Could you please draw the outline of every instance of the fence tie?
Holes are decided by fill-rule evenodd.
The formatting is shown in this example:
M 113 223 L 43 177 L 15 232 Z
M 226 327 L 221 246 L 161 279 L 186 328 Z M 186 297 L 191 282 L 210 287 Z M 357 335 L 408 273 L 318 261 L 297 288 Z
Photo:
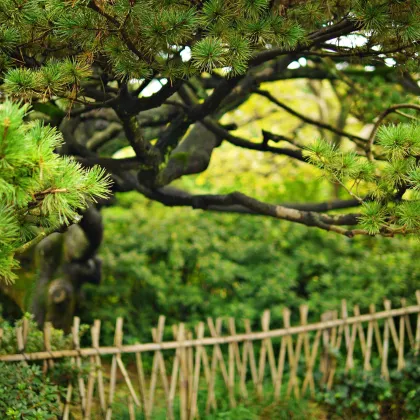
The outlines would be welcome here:
M 49 350 L 46 350 L 50 356 L 50 359 L 53 360 L 54 360 L 54 356 L 51 349 L 47 349 Z
M 25 361 L 25 362 L 29 362 L 30 360 L 30 359 L 26 353 L 25 354 L 24 348 L 19 349 L 19 352 L 23 357 Z

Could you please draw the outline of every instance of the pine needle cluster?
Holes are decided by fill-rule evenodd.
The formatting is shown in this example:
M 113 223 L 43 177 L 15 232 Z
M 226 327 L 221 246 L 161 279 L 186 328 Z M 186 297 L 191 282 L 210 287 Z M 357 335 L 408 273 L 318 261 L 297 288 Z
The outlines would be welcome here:
M 199 73 L 223 69 L 228 76 L 243 74 L 246 70 L 251 56 L 256 52 L 278 47 L 286 51 L 307 43 L 311 32 L 332 19 L 331 12 L 333 8 L 341 10 L 358 25 L 363 25 L 371 46 L 378 45 L 385 50 L 404 43 L 409 44 L 420 39 L 419 2 L 415 0 L 403 1 L 362 1 L 358 0 L 314 2 L 291 1 L 287 9 L 280 7 L 274 8 L 270 0 L 216 0 L 194 1 L 162 0 L 2 0 L 0 7 L 0 72 L 9 70 L 6 77 L 6 88 L 11 93 L 19 95 L 60 95 L 74 96 L 81 81 L 89 76 L 86 65 L 97 60 L 117 78 L 146 78 L 159 73 L 170 79 L 187 78 Z M 29 70 L 10 70 L 16 63 L 16 51 L 29 54 L 35 61 Z M 191 52 L 191 59 L 183 60 L 180 53 L 188 48 Z M 56 59 L 46 61 L 45 56 Z
M 381 126 L 377 136 L 378 150 L 382 160 L 369 161 L 364 155 L 359 155 L 352 151 L 348 152 L 336 149 L 333 145 L 323 140 L 318 141 L 307 149 L 306 154 L 310 162 L 322 170 L 329 180 L 340 184 L 354 197 L 362 203 L 362 215 L 360 219 L 361 226 L 373 235 L 382 232 L 396 233 L 398 232 L 420 234 L 420 125 L 416 123 Z
M 79 219 L 79 212 L 87 207 L 89 203 L 99 198 L 107 198 L 110 181 L 101 168 L 96 167 L 86 170 L 72 158 L 59 156 L 55 151 L 62 143 L 61 135 L 56 129 L 43 125 L 41 121 L 25 122 L 24 120 L 29 108 L 7 101 L 0 106 L 0 278 L 10 283 L 14 278 L 13 270 L 18 266 L 13 254 L 24 249 L 29 243 Z

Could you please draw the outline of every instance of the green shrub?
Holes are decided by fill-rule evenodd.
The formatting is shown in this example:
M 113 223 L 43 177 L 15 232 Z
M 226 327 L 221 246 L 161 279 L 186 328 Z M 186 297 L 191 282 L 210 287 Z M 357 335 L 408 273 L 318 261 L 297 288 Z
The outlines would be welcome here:
M 0 419 L 18 419 L 39 420 L 56 419 L 59 414 L 59 398 L 60 392 L 58 386 L 51 383 L 49 379 L 44 376 L 40 368 L 35 365 L 28 366 L 23 363 L 0 363 Z
M 16 321 L 13 325 L 3 320 L 0 313 L 0 327 L 3 331 L 2 341 L 0 349 L 0 354 L 13 354 L 19 352 L 17 343 L 16 330 L 15 328 L 23 325 L 23 318 Z M 33 320 L 31 314 L 27 313 L 23 317 L 28 319 L 28 333 L 25 344 L 25 350 L 27 353 L 34 352 L 43 351 L 45 347 L 44 346 L 43 332 L 39 330 L 37 325 Z M 65 335 L 62 330 L 51 328 L 51 337 L 50 342 L 52 351 L 57 350 L 70 349 L 72 344 L 72 338 L 71 334 Z M 87 329 L 84 325 L 81 331 Z
M 381 309 L 385 297 L 391 298 L 393 307 L 400 306 L 400 297 L 406 297 L 409 305 L 415 298 L 415 291 L 420 281 L 420 266 L 416 257 L 420 251 L 420 243 L 415 240 L 392 238 L 359 238 L 355 240 L 276 220 L 259 219 L 254 216 L 209 214 L 197 211 L 175 208 L 169 211 L 161 205 L 142 199 L 133 194 L 119 195 L 119 206 L 104 209 L 105 237 L 101 252 L 103 259 L 103 282 L 99 285 L 85 285 L 85 298 L 80 316 L 88 324 L 98 317 L 102 321 L 101 340 L 112 344 L 116 316 L 124 317 L 125 340 L 135 339 L 150 340 L 150 328 L 156 325 L 159 314 L 166 315 L 169 325 L 182 321 L 192 326 L 208 317 L 231 316 L 237 318 L 238 330 L 242 327 L 241 318 L 250 318 L 254 328 L 260 328 L 260 316 L 265 309 L 270 308 L 272 327 L 282 327 L 282 310 L 286 305 L 292 310 L 292 322 L 298 322 L 298 306 L 308 302 L 310 321 L 319 320 L 321 312 L 341 309 L 341 299 L 346 299 L 350 313 L 354 304 L 359 304 L 362 313 L 369 311 L 369 304 L 374 303 Z
M 408 359 L 404 369 L 400 371 L 390 371 L 390 382 L 382 378 L 379 371 L 364 372 L 361 368 L 354 369 L 346 374 L 342 372 L 336 378 L 332 389 L 319 393 L 317 397 L 318 402 L 325 406 L 329 411 L 332 419 L 351 418 L 400 420 L 401 419 L 417 419 L 420 411 L 420 392 L 418 388 L 420 381 L 420 367 L 416 358 L 412 357 Z

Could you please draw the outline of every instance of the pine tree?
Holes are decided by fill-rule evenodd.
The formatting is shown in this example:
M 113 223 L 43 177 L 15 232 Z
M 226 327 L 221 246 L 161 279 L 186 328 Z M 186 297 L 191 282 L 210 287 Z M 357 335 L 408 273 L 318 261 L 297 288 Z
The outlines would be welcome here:
M 75 221 L 88 201 L 106 194 L 108 179 L 101 169 L 82 169 L 100 165 L 112 177 L 114 191 L 135 191 L 169 206 L 188 206 L 199 209 L 258 214 L 303 224 L 349 236 L 411 234 L 420 234 L 420 131 L 415 115 L 420 108 L 416 100 L 419 90 L 420 1 L 416 0 L 328 0 L 322 1 L 274 0 L 2 0 L 0 7 L 0 54 L 2 147 L 0 182 L 1 276 L 11 279 L 11 270 L 15 264 L 12 255 L 28 241 Z M 327 178 L 344 189 L 349 196 L 321 203 L 270 204 L 238 192 L 198 195 L 168 187 L 171 182 L 183 176 L 206 171 L 214 150 L 223 141 L 239 147 L 287 157 L 305 165 L 309 164 L 321 169 Z M 263 131 L 259 141 L 242 138 L 234 133 L 235 126 L 222 125 L 221 118 L 256 95 L 301 120 L 302 124 L 318 127 L 328 139 L 291 138 L 289 134 Z M 295 78 L 328 81 L 342 107 L 338 124 L 312 119 L 279 100 L 260 84 Z M 60 130 L 66 144 L 59 148 L 60 137 L 57 131 L 39 122 L 24 122 L 25 106 L 19 108 L 10 102 L 17 100 L 32 104 L 37 116 Z M 369 136 L 347 132 L 345 126 L 348 115 L 374 127 Z M 134 157 L 115 159 L 112 154 L 128 143 L 133 149 Z M 146 96 L 147 88 L 160 82 L 161 86 L 156 93 Z M 306 64 L 294 69 L 290 64 L 304 58 Z M 103 130 L 92 132 L 95 123 L 102 124 Z M 359 207 L 358 213 L 342 211 Z M 11 175 L 11 168 L 20 175 Z
M 1 199 L 0 210 L 0 277 L 9 282 L 14 278 L 13 270 L 17 265 L 14 255 L 22 252 L 40 241 L 50 233 L 76 222 L 80 219 L 78 212 L 86 208 L 89 202 L 99 198 L 107 198 L 109 186 L 109 179 L 102 168 L 96 167 L 86 170 L 71 157 L 62 157 L 53 151 L 61 145 L 61 135 L 57 130 L 44 125 L 40 120 L 29 123 L 23 122 L 29 106 L 22 106 L 6 101 L 0 108 L 0 195 Z

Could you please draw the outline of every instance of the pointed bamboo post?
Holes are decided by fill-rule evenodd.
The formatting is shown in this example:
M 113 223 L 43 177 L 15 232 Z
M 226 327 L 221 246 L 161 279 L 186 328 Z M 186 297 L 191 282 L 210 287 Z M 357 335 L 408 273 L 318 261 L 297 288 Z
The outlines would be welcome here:
M 298 382 L 297 373 L 299 362 L 303 339 L 303 333 L 298 334 L 295 350 L 293 358 L 290 364 L 290 376 L 288 384 L 287 393 L 287 397 L 289 397 L 291 393 L 292 389 L 294 389 L 294 393 L 296 398 L 300 397 Z M 300 313 L 301 325 L 303 325 L 302 322 L 303 318 L 302 313 Z M 301 312 L 301 307 L 300 310 Z
M 420 311 L 417 316 L 416 334 L 415 337 L 415 353 L 416 357 L 419 353 L 420 347 Z M 416 294 L 417 305 L 420 305 L 420 290 L 418 290 L 417 289 Z
M 356 324 L 357 326 L 358 334 L 362 352 L 362 356 L 365 357 L 366 349 L 366 341 L 362 323 L 361 322 L 357 322 Z M 354 315 L 357 317 L 361 316 L 360 315 L 360 310 L 358 305 L 354 305 Z
M 219 362 L 220 369 L 229 394 L 229 403 L 231 407 L 236 407 L 236 402 L 233 391 L 229 385 L 229 379 L 227 370 L 226 366 L 221 349 L 219 344 L 215 344 L 213 349 L 212 372 L 212 385 L 213 387 L 216 375 L 217 362 Z M 221 332 L 222 322 L 221 318 L 216 318 L 216 325 L 213 321 L 212 318 L 208 318 L 208 324 L 211 336 L 215 338 L 219 337 Z
M 193 347 L 189 346 L 191 347 L 187 347 L 187 352 L 188 374 L 188 397 L 187 401 L 188 413 L 188 419 L 192 418 L 191 417 L 191 408 L 192 394 L 193 384 L 194 364 L 194 360 Z M 191 331 L 186 330 L 187 336 L 187 340 L 191 341 L 193 338 Z
M 142 358 L 140 351 L 135 353 L 137 375 L 139 390 L 143 413 L 146 420 L 150 420 L 150 414 L 148 410 L 146 382 L 145 379 Z
M 381 334 L 378 322 L 376 319 L 373 321 L 373 325 L 375 336 L 375 340 L 380 358 L 381 360 L 383 356 L 382 339 Z M 369 308 L 370 312 L 370 314 L 374 314 L 376 310 L 375 305 L 371 304 Z
M 229 344 L 232 346 L 232 351 L 234 354 L 234 367 L 236 361 L 236 366 L 238 373 L 241 379 L 241 373 L 243 369 L 243 362 L 241 359 L 240 351 L 239 350 L 239 346 L 237 342 L 233 342 Z M 234 318 L 230 317 L 228 320 L 228 326 L 229 334 L 232 336 L 236 336 L 236 329 L 235 322 Z M 240 390 L 242 397 L 246 398 L 247 394 L 247 392 L 246 387 L 245 387 L 240 380 Z
M 398 353 L 399 346 L 399 343 L 398 336 L 393 317 L 391 314 L 388 318 L 388 324 L 391 335 L 395 348 L 395 349 Z M 391 301 L 389 300 L 385 300 L 384 303 L 385 311 L 390 312 L 392 308 L 391 307 Z
M 249 361 L 252 381 L 254 385 L 254 389 L 256 389 L 258 382 L 258 376 L 256 360 L 254 352 L 253 342 L 249 340 L 248 339 L 245 343 L 247 348 L 247 353 L 249 356 Z M 245 330 L 246 334 L 250 334 L 252 333 L 250 321 L 249 319 L 245 319 L 244 322 Z
M 156 350 L 154 354 L 149 394 L 149 412 L 152 416 L 154 401 L 154 397 L 156 386 L 158 372 L 159 370 L 160 374 L 166 398 L 169 399 L 169 387 L 166 374 L 166 370 L 161 350 Z M 163 336 L 165 321 L 165 316 L 159 316 L 157 329 L 153 328 L 152 333 L 153 341 L 156 343 L 161 343 Z
M 404 314 L 405 325 L 407 333 L 408 340 L 410 344 L 410 347 L 413 348 L 414 346 L 414 339 L 410 321 L 409 317 L 407 313 Z M 401 300 L 401 306 L 404 308 L 406 308 L 406 300 L 407 299 L 403 298 Z
M 114 397 L 116 383 L 117 365 L 117 358 L 114 354 L 111 364 L 110 379 L 109 394 L 108 405 L 106 413 L 106 420 L 111 420 L 112 416 L 112 408 Z M 121 345 L 122 341 L 121 333 L 122 329 L 122 324 L 123 320 L 120 316 L 116 321 L 116 325 L 114 337 L 114 344 L 117 348 Z
M 173 411 L 173 407 L 176 391 L 176 385 L 178 380 L 179 370 L 181 351 L 178 346 L 175 351 L 174 361 L 172 367 L 171 380 L 169 386 L 169 394 L 167 410 L 168 412 L 168 417 L 174 417 Z M 180 324 L 178 328 L 175 324 L 172 328 L 173 335 L 175 340 L 177 340 L 180 344 L 180 337 L 184 335 L 184 324 Z
M 266 358 L 268 357 L 270 372 L 273 385 L 275 385 L 277 376 L 275 359 L 274 354 L 272 343 L 270 338 L 266 338 L 262 340 L 259 364 L 259 389 L 258 391 L 261 396 L 263 393 L 263 386 L 265 374 Z M 270 310 L 265 310 L 262 316 L 261 321 L 262 328 L 264 332 L 269 332 L 270 316 Z
M 81 361 L 81 357 L 77 355 L 76 360 L 76 365 L 79 371 L 78 374 L 78 381 L 79 391 L 81 402 L 82 413 L 84 416 L 86 409 L 86 391 L 84 381 L 80 373 L 81 368 L 82 366 Z M 74 321 L 72 331 L 73 336 L 74 348 L 79 351 L 80 349 L 80 339 L 79 335 L 80 323 L 80 317 L 74 317 Z
M 309 365 L 308 364 L 302 387 L 302 391 L 301 396 L 305 395 L 306 390 L 309 384 L 311 396 L 313 399 L 315 396 L 315 387 L 313 375 L 313 371 L 316 363 L 316 359 L 318 352 L 319 344 L 321 337 L 322 329 L 317 330 L 313 344 Z
M 327 384 L 327 388 L 329 391 L 332 387 L 337 366 L 338 363 L 337 356 L 340 350 L 343 337 L 344 328 L 342 324 L 337 328 L 333 328 L 332 341 L 331 347 L 334 348 L 336 354 L 333 355 L 331 367 L 328 377 Z M 338 317 L 338 312 L 333 310 L 333 320 L 336 320 Z
M 346 373 L 347 372 L 352 369 L 353 369 L 354 365 L 353 355 L 357 334 L 358 327 L 357 326 L 357 322 L 352 325 L 350 341 L 348 347 L 345 369 Z
M 209 361 L 206 348 L 205 346 L 200 346 L 201 348 L 201 359 L 203 364 L 204 376 L 206 384 L 207 389 L 209 389 L 210 382 L 211 378 L 211 375 Z M 204 322 L 203 325 L 203 330 L 202 335 L 201 337 L 200 327 L 199 329 L 200 324 L 196 326 L 196 332 L 197 338 L 204 338 L 205 326 Z M 214 400 L 210 400 L 208 410 L 210 410 L 210 405 L 215 411 L 216 409 L 216 405 L 215 398 Z M 206 413 L 207 411 L 207 404 L 206 406 Z M 209 393 L 206 395 L 209 396 Z
M 328 328 L 324 328 L 322 331 L 322 355 L 320 363 L 320 370 L 322 374 L 321 382 L 322 384 L 326 383 L 329 375 L 330 367 L 330 340 L 331 330 Z M 325 323 L 326 322 L 332 320 L 332 312 L 328 311 L 321 315 L 321 322 Z
M 347 304 L 345 299 L 344 298 L 341 302 L 342 318 L 344 322 L 344 329 L 345 345 L 347 352 L 349 347 L 350 341 L 350 331 L 349 326 L 346 322 L 346 321 L 348 317 Z
M 194 368 L 193 377 L 192 391 L 191 402 L 191 410 L 190 419 L 192 420 L 196 417 L 197 405 L 197 401 L 199 385 L 201 365 L 203 346 L 199 345 L 196 348 Z M 197 329 L 197 339 L 199 340 L 204 337 L 204 323 L 200 322 Z
M 389 342 L 389 319 L 385 318 L 384 321 L 384 336 L 383 334 L 384 339 L 382 348 L 383 348 L 382 358 L 381 371 L 382 377 L 387 380 L 389 380 L 388 362 Z
M 400 371 L 404 368 L 405 364 L 404 355 L 404 347 L 405 321 L 405 317 L 403 313 L 400 317 L 399 334 L 399 340 L 398 355 L 397 370 Z
M 44 347 L 47 352 L 51 352 L 51 330 L 52 326 L 51 322 L 45 322 L 44 324 L 43 333 L 43 337 Z M 53 359 L 46 359 L 48 360 L 44 360 L 43 368 L 44 374 L 49 369 L 53 368 L 54 367 L 54 363 Z
M 131 420 L 135 420 L 136 416 L 135 415 L 135 408 L 133 403 L 133 399 L 131 395 L 128 398 L 128 403 L 129 419 Z
M 180 416 L 181 420 L 188 420 L 188 370 L 187 353 L 186 348 L 182 345 L 185 338 L 185 329 L 183 328 L 183 324 L 181 324 L 178 333 L 178 339 L 181 343 L 180 352 L 180 377 L 179 375 L 180 383 Z
M 373 338 L 373 329 L 374 329 L 372 320 L 369 320 L 368 325 L 367 335 L 366 350 L 364 357 L 364 363 L 363 367 L 365 371 L 369 371 L 371 370 L 371 366 L 370 361 L 372 348 Z M 370 314 L 374 315 L 375 308 L 371 304 L 370 309 Z
M 91 330 L 92 344 L 93 348 L 96 349 L 97 353 L 94 357 L 95 367 L 98 385 L 98 390 L 100 406 L 102 412 L 102 416 L 105 416 L 106 410 L 106 400 L 105 395 L 103 374 L 101 361 L 101 357 L 99 349 L 100 334 L 101 322 L 100 320 L 95 320 L 93 326 Z

